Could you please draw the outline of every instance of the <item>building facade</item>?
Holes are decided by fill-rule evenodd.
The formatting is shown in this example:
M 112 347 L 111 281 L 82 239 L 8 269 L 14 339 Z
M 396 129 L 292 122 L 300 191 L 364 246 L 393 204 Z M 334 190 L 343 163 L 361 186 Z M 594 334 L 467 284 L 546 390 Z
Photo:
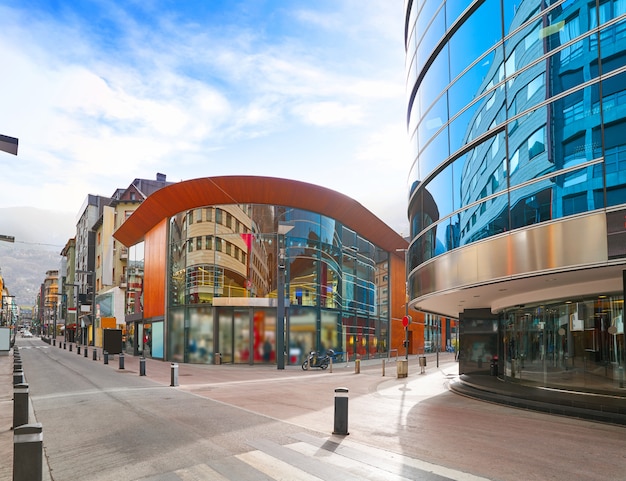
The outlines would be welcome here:
M 505 0 L 451 1 L 431 0 L 406 0 L 405 35 L 408 101 L 407 123 L 413 155 L 410 171 L 409 215 L 411 238 L 408 258 L 411 307 L 460 319 L 460 371 L 466 374 L 490 373 L 489 362 L 495 357 L 504 380 L 584 391 L 623 391 L 625 361 L 623 311 L 626 250 L 626 0 L 575 1 Z
M 308 352 L 333 349 L 345 359 L 386 357 L 389 353 L 390 331 L 394 318 L 401 323 L 404 297 L 393 298 L 391 292 L 405 292 L 404 254 L 396 251 L 406 249 L 406 241 L 358 203 L 338 193 L 305 183 L 265 177 L 230 176 L 198 179 L 173 184 L 151 195 L 113 235 L 128 249 L 126 314 L 129 348 L 135 353 L 178 362 L 201 363 L 267 363 L 280 365 L 301 364 Z
M 169 184 L 165 174 L 157 173 L 156 179 L 134 179 L 128 187 L 116 189 L 111 197 L 106 197 L 88 194 L 79 212 L 75 238 L 70 239 L 61 253 L 61 275 L 63 298 L 63 318 L 69 319 L 65 338 L 70 341 L 103 347 L 103 329 L 121 329 L 126 337 L 125 309 L 128 251 L 123 245 L 118 245 L 112 234 L 150 194 Z

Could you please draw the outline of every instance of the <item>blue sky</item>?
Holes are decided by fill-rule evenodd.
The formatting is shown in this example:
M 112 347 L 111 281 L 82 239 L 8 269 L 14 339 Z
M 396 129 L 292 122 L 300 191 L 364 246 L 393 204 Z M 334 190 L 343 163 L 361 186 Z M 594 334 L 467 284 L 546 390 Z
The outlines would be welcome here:
M 18 157 L 0 152 L 0 208 L 26 206 L 78 213 L 87 193 L 109 196 L 119 187 L 127 187 L 134 178 L 154 178 L 159 171 L 172 181 L 219 175 L 265 175 L 306 181 L 344 193 L 361 203 L 402 235 L 409 233 L 406 216 L 408 159 L 405 98 L 402 0 L 251 0 L 245 1 L 177 0 L 75 1 L 0 0 L 0 93 L 0 134 L 19 138 Z

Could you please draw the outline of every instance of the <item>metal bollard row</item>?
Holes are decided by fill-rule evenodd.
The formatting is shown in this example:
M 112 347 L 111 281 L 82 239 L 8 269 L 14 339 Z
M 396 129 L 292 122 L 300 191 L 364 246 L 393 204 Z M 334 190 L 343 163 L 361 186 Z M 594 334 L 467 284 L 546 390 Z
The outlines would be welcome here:
M 42 464 L 43 448 L 43 429 L 41 423 L 20 425 L 14 429 L 13 477 L 13 481 L 41 481 L 43 476 Z
M 334 427 L 333 434 L 340 435 L 348 435 L 348 388 L 341 387 L 335 389 L 334 422 Z
M 171 386 L 174 387 L 178 386 L 178 364 L 176 363 L 171 363 Z
M 29 385 L 26 383 L 21 383 L 14 386 L 13 407 L 13 429 L 24 424 L 28 424 L 29 404 Z

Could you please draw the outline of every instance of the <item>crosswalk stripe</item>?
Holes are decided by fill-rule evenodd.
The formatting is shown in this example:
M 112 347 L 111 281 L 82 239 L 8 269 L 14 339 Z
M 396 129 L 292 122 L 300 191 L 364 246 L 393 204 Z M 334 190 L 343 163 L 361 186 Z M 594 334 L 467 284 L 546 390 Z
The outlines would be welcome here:
M 364 464 L 347 457 L 319 448 L 308 443 L 298 442 L 299 443 L 290 444 L 289 448 L 302 454 L 307 456 L 316 457 L 338 468 L 345 469 L 365 480 L 396 481 L 413 481 L 409 478 L 394 474 L 379 468 Z
M 418 459 L 384 450 L 367 445 L 353 442 L 345 438 L 320 438 L 301 432 L 290 437 L 318 447 L 326 449 L 364 464 L 377 467 L 398 475 L 407 476 L 411 479 L 418 479 L 428 473 L 433 473 L 434 475 L 457 481 L 489 481 L 488 479 L 423 461 Z
M 321 479 L 326 479 L 340 478 L 344 481 L 363 481 L 360 477 L 354 475 L 348 471 L 342 469 L 340 474 L 337 468 L 325 463 L 320 459 L 301 454 L 284 446 L 266 439 L 258 439 L 247 443 L 256 448 L 273 457 L 291 465 L 305 472 L 315 476 Z
M 191 467 L 178 470 L 174 473 L 183 481 L 205 481 L 209 479 L 213 481 L 229 481 L 228 479 L 207 465 L 205 464 L 200 464 Z
M 256 469 L 264 473 L 277 481 L 323 481 L 325 480 L 309 474 L 299 469 L 294 467 L 288 463 L 277 459 L 270 455 L 258 450 L 236 455 L 240 459 L 251 465 Z

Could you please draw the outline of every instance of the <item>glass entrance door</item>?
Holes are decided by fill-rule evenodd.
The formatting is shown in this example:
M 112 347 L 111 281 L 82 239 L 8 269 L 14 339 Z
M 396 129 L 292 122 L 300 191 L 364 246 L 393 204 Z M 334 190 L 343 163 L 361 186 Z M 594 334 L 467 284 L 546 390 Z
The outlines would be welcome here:
M 235 341 L 235 354 L 234 363 L 252 363 L 253 358 L 251 352 L 252 347 L 250 343 L 250 320 L 249 309 L 243 310 L 235 310 L 233 318 L 233 338 Z
M 251 354 L 250 319 L 249 309 L 220 308 L 218 311 L 219 327 L 219 349 L 222 363 L 249 363 L 252 359 Z
M 218 340 L 218 349 L 221 355 L 221 363 L 233 363 L 233 313 L 231 309 L 225 308 L 218 310 L 219 329 Z

